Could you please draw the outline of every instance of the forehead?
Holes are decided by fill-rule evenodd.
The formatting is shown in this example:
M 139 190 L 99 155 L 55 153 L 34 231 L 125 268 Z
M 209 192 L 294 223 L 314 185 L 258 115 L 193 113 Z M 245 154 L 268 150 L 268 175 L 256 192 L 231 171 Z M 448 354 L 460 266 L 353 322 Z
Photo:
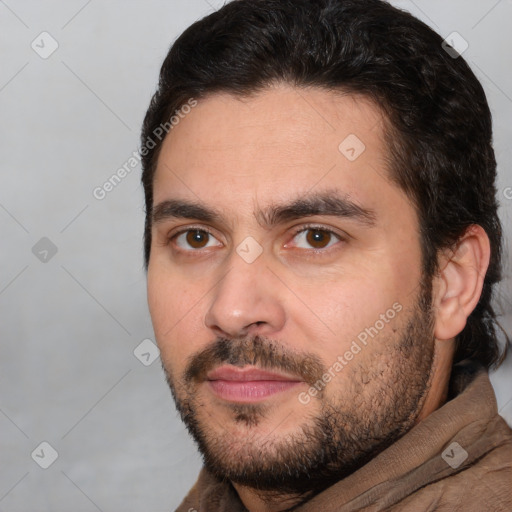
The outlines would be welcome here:
M 388 152 L 384 139 L 385 120 L 379 108 L 369 99 L 363 96 L 330 91 L 318 88 L 298 88 L 282 84 L 265 89 L 254 95 L 242 98 L 224 93 L 214 94 L 198 101 L 197 106 L 181 118 L 164 140 L 159 157 L 154 180 L 154 205 L 173 196 L 223 205 L 227 210 L 231 205 L 239 207 L 243 204 L 253 205 L 256 198 L 259 204 L 271 204 L 321 188 L 334 188 L 358 203 L 366 202 L 369 207 L 379 198 L 389 195 L 389 206 L 396 209 L 398 204 L 392 196 L 405 197 L 387 177 L 389 164 Z

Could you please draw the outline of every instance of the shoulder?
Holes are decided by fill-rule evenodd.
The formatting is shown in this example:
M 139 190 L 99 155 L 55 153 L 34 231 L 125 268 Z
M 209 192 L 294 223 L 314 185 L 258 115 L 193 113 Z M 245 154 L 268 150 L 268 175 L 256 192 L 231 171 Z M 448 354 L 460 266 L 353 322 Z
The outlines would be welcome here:
M 489 435 L 492 431 L 492 440 L 488 439 L 484 431 L 481 442 L 487 444 L 487 450 L 483 455 L 468 466 L 462 465 L 463 469 L 444 478 L 433 482 L 417 491 L 398 503 L 389 510 L 396 512 L 415 510 L 443 512 L 479 512 L 486 510 L 497 512 L 510 512 L 512 508 L 512 430 L 502 417 L 497 416 L 490 426 Z

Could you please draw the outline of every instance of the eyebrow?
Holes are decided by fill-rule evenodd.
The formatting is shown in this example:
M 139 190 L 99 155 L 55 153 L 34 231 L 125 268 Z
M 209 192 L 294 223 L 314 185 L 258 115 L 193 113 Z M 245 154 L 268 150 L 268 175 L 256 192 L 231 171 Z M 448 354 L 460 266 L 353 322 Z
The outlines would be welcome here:
M 350 219 L 370 227 L 375 225 L 375 211 L 358 205 L 346 196 L 341 196 L 335 191 L 320 192 L 297 198 L 286 204 L 280 205 L 271 205 L 262 210 L 254 212 L 255 218 L 260 225 L 266 228 L 270 228 L 289 221 L 311 216 L 331 216 Z M 157 224 L 172 218 L 195 219 L 202 222 L 217 223 L 224 223 L 224 216 L 216 209 L 201 203 L 178 199 L 168 199 L 154 206 L 151 215 L 152 223 Z

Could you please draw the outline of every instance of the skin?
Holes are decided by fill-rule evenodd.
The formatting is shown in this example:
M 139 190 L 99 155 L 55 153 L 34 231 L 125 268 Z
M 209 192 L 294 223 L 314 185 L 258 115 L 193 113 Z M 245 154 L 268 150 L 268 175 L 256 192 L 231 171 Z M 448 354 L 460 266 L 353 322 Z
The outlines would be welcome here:
M 439 271 L 422 290 L 421 253 L 417 215 L 408 197 L 388 179 L 388 154 L 383 138 L 385 124 L 380 109 L 365 97 L 338 94 L 317 88 L 299 89 L 280 83 L 245 99 L 219 93 L 201 100 L 163 142 L 154 181 L 154 207 L 171 199 L 187 200 L 218 210 L 222 218 L 207 222 L 194 218 L 158 217 L 152 228 L 152 242 L 148 273 L 148 304 L 166 375 L 181 415 L 213 470 L 230 478 L 244 505 L 251 511 L 283 511 L 322 489 L 319 481 L 309 490 L 302 479 L 282 476 L 281 484 L 269 481 L 239 477 L 244 471 L 269 475 L 301 452 L 306 466 L 316 460 L 320 467 L 312 467 L 312 473 L 325 470 L 325 485 L 331 483 L 326 461 L 317 458 L 324 442 L 315 435 L 315 420 L 328 417 L 337 459 L 328 462 L 336 474 L 350 473 L 392 442 L 445 402 L 454 349 L 454 340 L 478 301 L 489 258 L 489 240 L 479 225 L 470 227 L 454 250 L 439 255 Z M 249 405 L 219 398 L 204 379 L 206 371 L 226 363 L 221 354 L 229 354 L 235 367 L 273 368 L 295 378 L 299 382 L 291 388 Z M 373 213 L 371 224 L 356 218 L 325 215 L 304 216 L 266 227 L 255 211 L 330 190 Z M 374 325 L 384 314 L 387 321 L 369 341 L 326 383 L 322 392 L 303 403 L 314 378 L 332 366 L 366 328 Z M 337 147 L 350 134 L 355 134 L 367 148 L 352 162 Z M 258 243 L 262 253 L 250 264 L 236 250 L 248 236 Z M 211 231 L 196 238 L 177 232 L 188 229 Z M 194 362 L 202 377 L 186 379 Z M 401 309 L 390 319 L 385 315 L 395 303 Z M 421 307 L 427 289 L 431 307 Z M 381 437 L 378 443 L 364 436 Z

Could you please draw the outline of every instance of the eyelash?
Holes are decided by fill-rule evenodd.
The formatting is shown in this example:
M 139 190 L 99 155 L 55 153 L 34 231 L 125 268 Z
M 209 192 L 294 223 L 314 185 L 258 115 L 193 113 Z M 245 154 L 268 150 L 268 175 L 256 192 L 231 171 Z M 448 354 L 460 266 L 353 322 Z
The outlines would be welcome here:
M 338 242 L 345 242 L 346 238 L 335 231 L 331 229 L 318 225 L 312 224 L 307 224 L 293 231 L 292 239 L 294 239 L 298 234 L 312 230 L 313 231 L 319 231 L 333 236 L 338 239 Z M 333 247 L 328 247 L 324 249 L 323 248 L 317 249 L 313 248 L 309 249 L 309 252 L 315 255 L 328 252 Z
M 311 224 L 307 224 L 300 227 L 293 231 L 292 239 L 296 237 L 299 234 L 305 231 L 314 230 L 320 231 L 333 236 L 338 239 L 339 242 L 345 242 L 347 238 L 332 230 L 319 225 Z M 215 238 L 215 234 L 207 228 L 202 226 L 190 226 L 175 233 L 170 236 L 167 241 L 167 245 L 179 236 L 190 231 L 194 231 L 195 230 L 207 233 L 211 236 Z M 329 251 L 330 247 L 326 249 L 318 249 L 312 248 L 308 251 L 314 254 L 325 253 Z M 201 252 L 201 249 L 189 249 L 189 250 L 178 248 L 179 251 L 183 253 L 187 253 L 191 254 Z

